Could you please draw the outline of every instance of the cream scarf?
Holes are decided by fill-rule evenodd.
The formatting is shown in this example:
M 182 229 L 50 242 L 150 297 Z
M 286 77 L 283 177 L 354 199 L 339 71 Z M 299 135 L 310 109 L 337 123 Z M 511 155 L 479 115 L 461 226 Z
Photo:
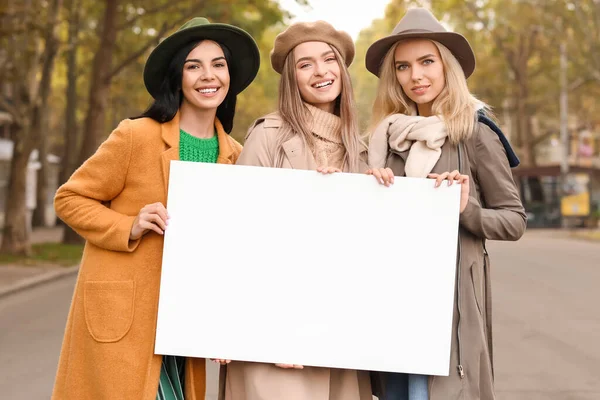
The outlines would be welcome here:
M 427 177 L 441 156 L 441 149 L 447 137 L 447 131 L 444 121 L 438 116 L 425 117 L 400 114 L 393 114 L 382 121 L 375 129 L 370 139 L 368 160 L 370 168 L 380 168 L 385 167 L 389 152 L 398 153 L 409 150 L 405 165 L 405 172 L 407 177 Z

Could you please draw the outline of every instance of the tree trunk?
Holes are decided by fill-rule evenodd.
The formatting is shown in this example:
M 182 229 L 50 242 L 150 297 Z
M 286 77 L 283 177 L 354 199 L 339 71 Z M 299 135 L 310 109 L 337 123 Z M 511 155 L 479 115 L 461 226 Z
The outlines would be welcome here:
M 110 88 L 110 74 L 112 63 L 112 58 L 115 46 L 117 30 L 117 12 L 118 0 L 107 0 L 106 5 L 99 48 L 94 59 L 88 101 L 88 110 L 84 126 L 83 139 L 77 164 L 80 165 L 95 152 L 101 141 L 104 134 L 104 123 Z M 67 123 L 68 136 L 66 142 L 67 150 L 66 154 L 68 158 L 75 147 L 75 129 L 74 113 L 68 116 Z M 65 227 L 63 243 L 80 243 L 84 240 L 69 227 Z M 75 86 L 76 75 L 74 77 L 76 66 L 72 71 L 70 67 L 69 90 L 73 90 L 72 98 L 68 96 L 67 100 L 71 99 L 76 103 L 77 99 Z M 67 166 L 63 170 L 63 177 L 66 181 L 75 168 L 68 166 L 69 162 L 67 159 Z M 76 46 L 71 51 L 76 51 Z M 67 113 L 71 112 L 68 107 Z
M 69 22 L 67 58 L 66 62 L 67 66 L 66 75 L 67 82 L 66 93 L 65 122 L 64 148 L 59 179 L 59 184 L 65 183 L 74 171 L 78 147 L 77 132 L 77 107 L 78 103 L 77 92 L 77 58 L 79 42 L 78 38 L 80 26 L 79 0 L 67 0 L 67 7 L 69 11 Z
M 517 96 L 516 100 L 517 108 L 517 135 L 519 139 L 519 145 L 521 149 L 521 162 L 524 167 L 532 167 L 537 165 L 533 127 L 533 118 L 527 107 L 529 93 L 527 67 L 526 62 L 527 58 L 523 58 L 519 72 L 515 74 L 517 78 Z M 535 176 L 527 177 L 530 190 L 532 203 L 544 203 L 544 191 L 539 177 Z
M 38 171 L 36 196 L 37 202 L 33 215 L 32 222 L 33 226 L 46 226 L 46 209 L 48 193 L 48 160 L 47 162 L 48 148 L 47 132 L 49 129 L 49 119 L 48 100 L 50 95 L 54 64 L 59 45 L 56 33 L 56 28 L 58 20 L 58 13 L 62 6 L 62 0 L 53 0 L 50 8 L 51 12 L 49 16 L 45 34 L 46 40 L 43 61 L 43 67 L 40 88 L 39 118 L 34 121 L 34 129 L 32 133 L 38 143 L 38 154 L 41 167 Z
M 535 147 L 533 142 L 533 138 L 531 116 L 527 110 L 526 101 L 528 97 L 520 97 L 516 99 L 517 107 L 517 141 L 518 145 L 521 149 L 521 159 L 522 165 L 528 167 L 536 165 Z M 520 89 L 520 96 L 523 96 L 523 91 Z
M 11 162 L 11 166 L 7 193 L 8 193 L 4 212 L 5 218 L 3 230 L 3 238 L 0 250 L 3 254 L 30 255 L 31 251 L 30 235 L 26 204 L 27 168 L 32 148 L 26 143 L 15 143 Z M 21 132 L 14 132 L 18 134 L 28 135 L 30 127 L 24 126 Z
M 67 181 L 75 169 L 76 157 L 78 153 L 78 131 L 76 114 L 78 102 L 77 93 L 77 57 L 79 45 L 80 15 L 80 2 L 77 0 L 67 0 L 66 4 L 69 15 L 68 46 L 67 57 L 66 63 L 67 67 L 66 77 L 67 81 L 66 94 L 64 151 L 61 166 L 59 181 L 61 185 Z M 62 243 L 67 244 L 81 244 L 84 240 L 74 231 L 68 225 L 64 224 L 64 229 Z
M 529 92 L 527 64 L 528 57 L 522 56 L 517 64 L 517 70 L 513 70 L 516 79 L 517 91 L 517 97 L 514 99 L 517 106 L 517 135 L 518 145 L 521 149 L 521 161 L 522 165 L 528 167 L 536 165 L 535 147 L 532 129 L 532 117 L 528 109 Z
M 32 227 L 42 227 L 46 226 L 46 208 L 48 200 L 48 163 L 47 158 L 48 154 L 47 147 L 47 139 L 43 134 L 38 142 L 38 160 L 40 164 L 40 167 L 37 172 L 36 204 L 36 207 L 33 212 L 32 219 Z M 47 119 L 42 116 L 39 117 L 43 120 Z M 36 127 L 36 129 L 44 129 L 40 127 Z M 43 126 L 47 126 L 44 122 Z
M 116 39 L 117 29 L 117 10 L 118 0 L 107 0 L 106 3 L 102 33 L 99 48 L 94 59 L 88 102 L 88 110 L 85 123 L 84 133 L 84 137 L 79 159 L 79 164 L 81 164 L 95 152 L 105 135 L 104 127 L 104 123 L 110 88 L 111 68 Z
M 13 151 L 7 189 L 7 196 L 4 213 L 5 217 L 2 244 L 0 251 L 5 254 L 26 255 L 31 254 L 30 231 L 30 223 L 27 211 L 27 171 L 30 154 L 34 146 L 34 138 L 32 138 L 32 123 L 38 116 L 36 107 L 38 88 L 37 74 L 40 62 L 40 56 L 37 33 L 31 30 L 10 40 L 9 54 L 17 49 L 21 50 L 16 79 L 11 83 L 12 107 L 16 126 L 11 138 L 13 142 Z M 26 17 L 25 24 L 32 22 L 34 13 L 29 13 Z M 23 4 L 25 10 L 30 10 L 32 5 L 30 0 Z

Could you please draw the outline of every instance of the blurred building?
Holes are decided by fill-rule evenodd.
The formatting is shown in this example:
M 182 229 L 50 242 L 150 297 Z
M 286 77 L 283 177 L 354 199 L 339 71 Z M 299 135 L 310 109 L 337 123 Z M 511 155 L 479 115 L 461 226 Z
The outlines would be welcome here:
M 541 143 L 536 150 L 537 166 L 533 167 L 519 167 L 512 171 L 520 188 L 522 198 L 529 217 L 528 227 L 559 227 L 565 225 L 576 227 L 597 227 L 600 220 L 600 126 L 595 126 L 570 130 L 569 167 L 569 172 L 565 178 L 564 184 L 561 185 L 561 167 L 562 147 L 558 134 Z

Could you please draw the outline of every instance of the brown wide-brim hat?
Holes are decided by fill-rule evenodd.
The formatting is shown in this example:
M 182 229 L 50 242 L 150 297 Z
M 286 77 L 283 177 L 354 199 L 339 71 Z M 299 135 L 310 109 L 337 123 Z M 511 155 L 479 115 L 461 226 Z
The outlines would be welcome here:
M 271 63 L 274 70 L 281 75 L 285 61 L 289 53 L 298 45 L 305 42 L 317 41 L 327 43 L 335 48 L 341 55 L 346 66 L 349 67 L 354 59 L 355 51 L 354 43 L 350 35 L 346 32 L 337 30 L 330 24 L 324 21 L 317 21 L 313 22 L 298 22 L 291 25 L 284 31 L 277 35 L 274 43 L 274 47 L 271 52 Z
M 151 53 L 146 62 L 143 75 L 145 86 L 154 99 L 160 91 L 161 85 L 166 74 L 171 60 L 182 47 L 194 41 L 211 40 L 227 48 L 231 54 L 229 67 L 231 79 L 230 88 L 234 94 L 240 94 L 255 78 L 260 66 L 260 55 L 258 47 L 252 36 L 245 31 L 233 25 L 214 23 L 210 23 L 206 18 L 195 17 L 183 25 L 174 33 L 162 41 Z
M 476 62 L 474 53 L 469 43 L 465 37 L 458 33 L 447 31 L 437 19 L 428 10 L 421 8 L 408 9 L 409 10 L 396 26 L 390 35 L 375 42 L 368 49 L 366 55 L 366 68 L 375 75 L 379 76 L 381 65 L 387 53 L 394 44 L 401 40 L 412 38 L 430 39 L 440 43 L 449 49 L 460 64 L 467 79 L 474 71 Z

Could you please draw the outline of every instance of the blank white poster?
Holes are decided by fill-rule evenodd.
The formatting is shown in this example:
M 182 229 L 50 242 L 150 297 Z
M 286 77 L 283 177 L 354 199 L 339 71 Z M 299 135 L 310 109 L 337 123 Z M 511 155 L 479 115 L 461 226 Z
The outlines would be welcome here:
M 308 171 L 173 161 L 171 166 L 167 209 L 171 217 L 165 236 L 155 353 L 162 354 L 354 369 L 448 375 L 455 278 L 460 185 L 434 187 L 434 180 L 397 177 L 392 187 L 380 186 L 372 176 L 342 173 L 326 175 Z

